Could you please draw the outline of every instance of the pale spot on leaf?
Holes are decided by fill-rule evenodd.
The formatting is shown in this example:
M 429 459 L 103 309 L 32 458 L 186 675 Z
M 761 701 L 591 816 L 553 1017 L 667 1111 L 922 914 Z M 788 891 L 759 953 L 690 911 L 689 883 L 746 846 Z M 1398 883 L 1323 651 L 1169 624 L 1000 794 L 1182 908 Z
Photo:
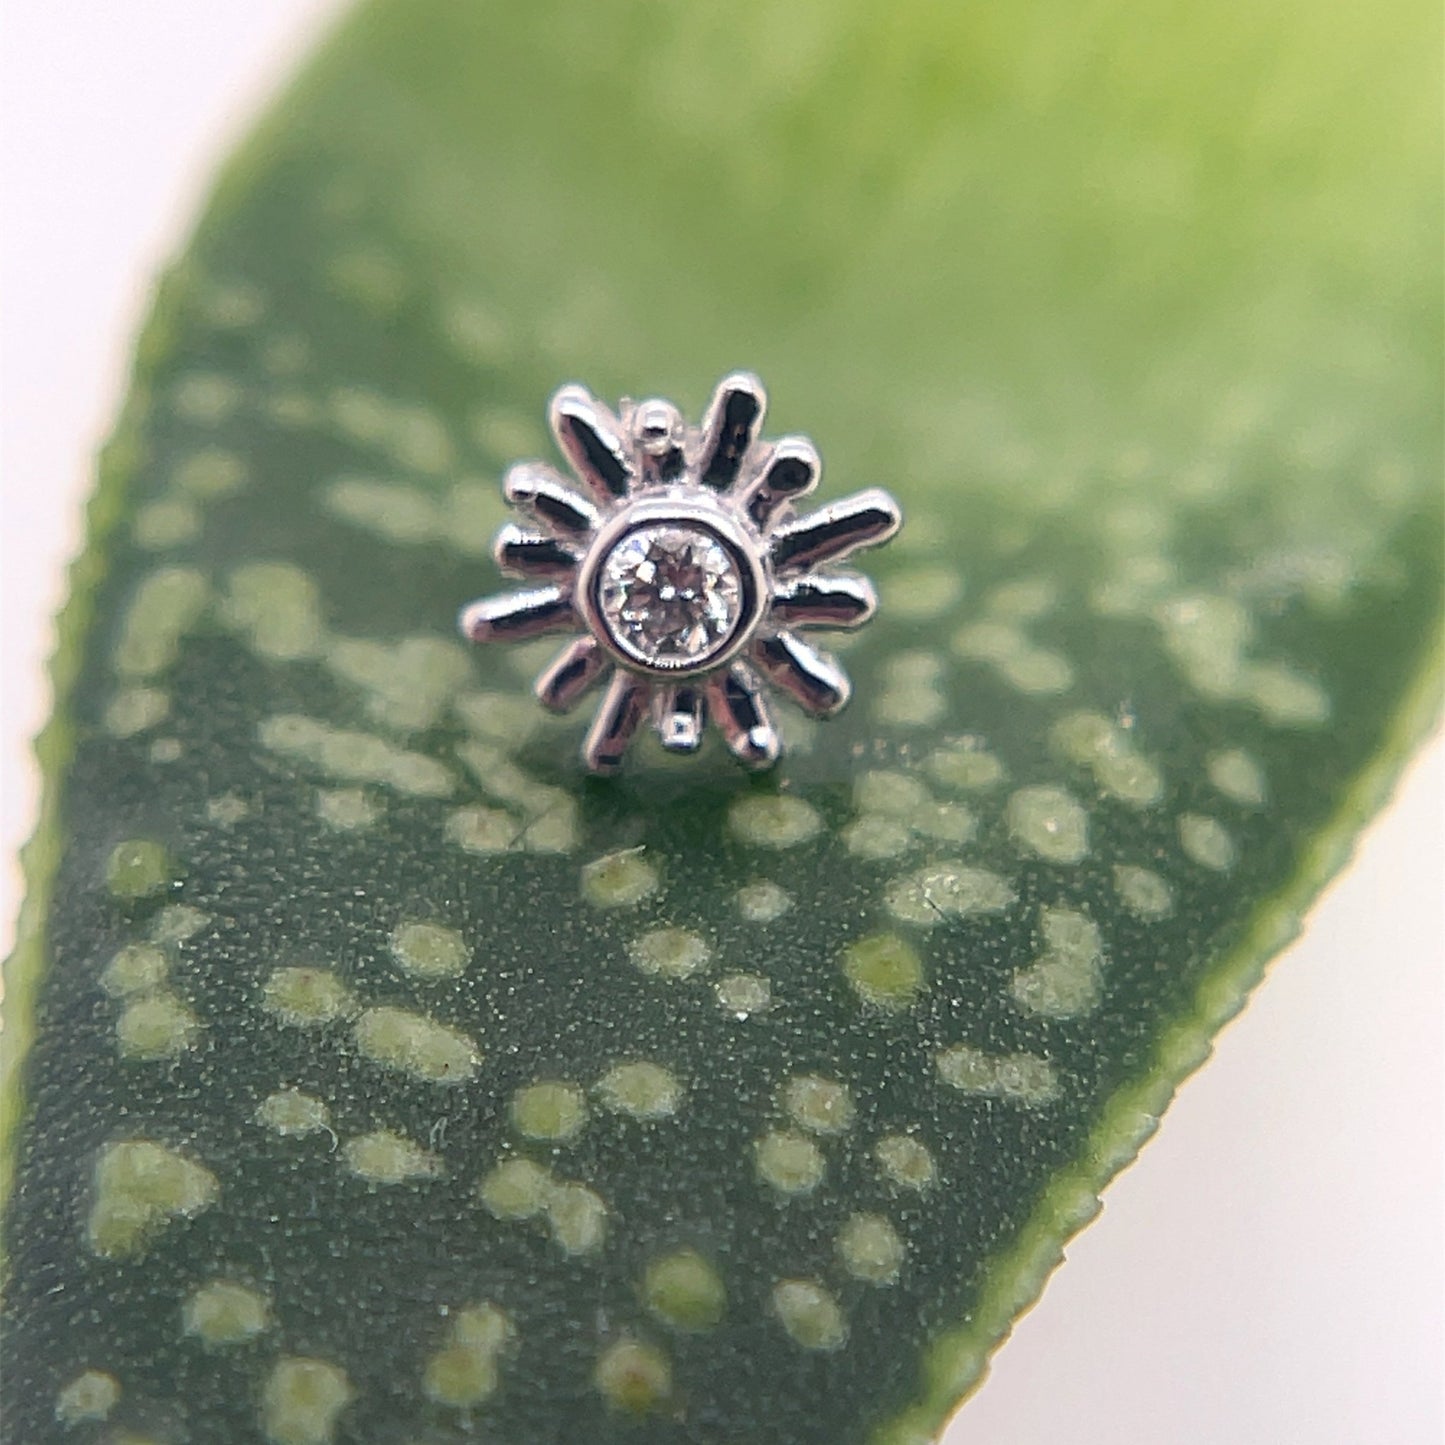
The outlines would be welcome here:
M 216 327 L 228 330 L 242 330 L 254 326 L 265 313 L 265 298 L 261 291 L 249 283 L 240 280 L 214 281 L 201 294 L 199 300 L 207 320 Z
M 850 943 L 842 953 L 842 970 L 859 998 L 865 1002 L 890 1011 L 905 1009 L 914 1002 L 926 985 L 922 962 L 916 951 L 904 940 L 894 934 L 875 934 Z
M 899 771 L 873 770 L 861 775 L 854 787 L 854 801 L 859 812 L 877 814 L 893 818 L 906 820 L 930 806 L 933 800 L 927 788 L 917 779 Z
M 393 1007 L 368 1008 L 355 1023 L 354 1036 L 359 1051 L 374 1062 L 432 1083 L 447 1085 L 462 1084 L 473 1076 L 481 1060 L 481 1054 L 474 1042 L 464 1034 L 419 1014 Z
M 1329 698 L 1316 683 L 1284 662 L 1254 660 L 1247 655 L 1254 638 L 1253 618 L 1237 598 L 1215 595 L 1186 595 L 1173 597 L 1157 606 L 1154 613 L 1166 648 L 1189 683 L 1206 696 L 1218 700 L 1232 700 L 1252 704 L 1272 725 L 1308 729 L 1327 721 L 1331 710 Z
M 672 1373 L 667 1357 L 656 1347 L 631 1338 L 623 1338 L 610 1345 L 601 1355 L 593 1374 L 593 1382 L 610 1407 L 622 1413 L 641 1416 L 657 1410 L 665 1404 L 672 1391 Z
M 191 497 L 208 501 L 231 495 L 247 483 L 247 467 L 237 454 L 219 448 L 205 447 L 191 452 L 177 464 L 172 475 L 172 483 L 177 490 Z
M 580 1184 L 567 1182 L 555 1185 L 548 1194 L 544 1208 L 554 1242 L 568 1255 L 580 1255 L 590 1253 L 600 1248 L 606 1238 L 607 1206 L 596 1192 Z
M 363 830 L 373 825 L 379 816 L 377 806 L 361 788 L 319 790 L 317 796 L 317 812 L 321 820 L 336 830 L 346 832 Z
M 390 950 L 393 957 L 403 970 L 415 977 L 425 980 L 439 980 L 458 976 L 465 970 L 470 952 L 460 933 L 444 925 L 427 921 L 413 920 L 399 923 L 390 936 Z
M 1005 618 L 1021 621 L 1033 620 L 1053 610 L 1058 605 L 1058 586 L 1051 578 L 1025 577 L 1001 583 L 990 591 L 984 602 L 985 611 L 996 618 Z
M 261 1425 L 269 1445 L 330 1445 L 335 1438 L 339 1416 L 356 1395 L 344 1369 L 323 1360 L 297 1357 L 284 1357 L 275 1364 L 267 1378 L 261 1397 Z
M 1038 1108 L 1053 1100 L 1058 1095 L 1058 1081 L 1052 1066 L 1047 1060 L 1025 1053 L 991 1054 L 967 1045 L 959 1044 L 941 1051 L 936 1058 L 938 1072 L 944 1082 L 967 1094 L 998 1097 Z
M 168 905 L 161 909 L 152 924 L 150 931 L 151 941 L 159 945 L 169 945 L 183 943 L 202 931 L 211 922 L 211 916 L 203 910 L 189 905 L 176 903 Z
M 1099 712 L 1074 712 L 1055 723 L 1050 735 L 1054 750 L 1065 758 L 1090 770 L 1101 791 L 1133 806 L 1147 806 L 1158 801 L 1163 791 L 1163 779 L 1157 767 L 1137 751 L 1130 733 Z
M 770 881 L 759 881 L 742 886 L 737 892 L 736 901 L 739 912 L 746 921 L 761 924 L 775 921 L 789 911 L 792 905 L 792 897 L 783 889 Z
M 915 620 L 936 617 L 948 611 L 963 593 L 963 579 L 955 570 L 940 564 L 920 564 L 900 577 L 887 579 L 882 588 L 882 606 L 889 618 Z
M 496 1389 L 499 1378 L 498 1355 L 514 1339 L 516 1331 L 507 1315 L 489 1302 L 459 1310 L 451 1321 L 445 1345 L 428 1359 L 424 1372 L 423 1387 L 425 1394 L 438 1404 L 459 1409 L 469 1409 L 484 1402 Z
M 444 336 L 454 349 L 469 363 L 490 368 L 507 358 L 509 338 L 506 326 L 494 305 L 480 296 L 467 295 L 449 299 L 439 309 L 438 319 Z
M 181 1000 L 166 992 L 155 992 L 128 1002 L 119 1019 L 116 1028 L 118 1051 L 123 1058 L 139 1061 L 156 1061 L 176 1058 L 194 1046 L 200 1032 L 200 1022 Z
M 300 1027 L 317 1027 L 348 1017 L 356 1011 L 350 991 L 333 972 L 320 968 L 296 966 L 274 970 L 262 988 L 262 1006 L 284 1023 Z
M 213 424 L 225 419 L 240 405 L 243 395 L 242 389 L 235 381 L 219 373 L 198 371 L 185 374 L 174 383 L 170 394 L 172 407 L 177 415 L 188 421 L 199 424 Z
M 443 524 L 438 505 L 432 493 L 419 488 L 355 477 L 346 477 L 334 481 L 324 492 L 326 505 L 336 515 L 353 524 L 393 542 L 406 543 L 430 542 L 438 538 Z
M 165 691 L 146 687 L 125 688 L 116 694 L 106 709 L 104 723 L 108 731 L 118 738 L 130 737 L 154 727 L 168 716 L 171 706 L 170 696 Z
M 1263 770 L 1257 761 L 1242 749 L 1231 749 L 1211 754 L 1207 761 L 1207 774 L 1212 785 L 1227 797 L 1243 806 L 1257 807 L 1263 804 L 1268 794 Z
M 662 928 L 645 933 L 630 943 L 628 949 L 631 960 L 642 972 L 672 979 L 686 978 L 702 969 L 711 955 L 708 945 L 698 934 L 678 928 Z
M 177 660 L 181 639 L 197 621 L 210 600 L 210 587 L 203 574 L 191 569 L 171 567 L 152 572 L 138 585 L 123 619 L 120 639 L 115 652 L 115 669 L 121 676 L 134 679 L 151 679 L 167 670 Z
M 101 976 L 101 987 L 115 998 L 148 993 L 158 988 L 167 978 L 169 964 L 165 954 L 157 947 L 147 944 L 133 944 L 121 949 L 112 959 Z
M 455 698 L 453 708 L 460 722 L 471 732 L 498 745 L 515 747 L 546 721 L 547 715 L 539 711 L 535 699 L 529 696 L 487 691 L 462 693 Z
M 661 1321 L 681 1331 L 692 1332 L 708 1330 L 720 1323 L 726 1310 L 727 1296 L 723 1282 L 715 1267 L 694 1249 L 680 1249 L 655 1260 L 648 1266 L 643 1279 L 642 1294 L 648 1309 Z
M 660 881 L 657 870 L 638 849 L 605 854 L 582 868 L 582 892 L 587 901 L 600 908 L 633 907 L 657 891 Z
M 1201 866 L 1217 872 L 1229 871 L 1236 858 L 1236 846 L 1226 829 L 1214 818 L 1188 812 L 1180 817 L 1178 826 L 1181 846 L 1187 857 Z
M 201 514 L 194 504 L 181 499 L 166 498 L 148 504 L 137 512 L 133 527 L 133 534 L 138 545 L 151 551 L 166 551 L 196 539 L 201 530 Z
M 886 909 L 901 922 L 929 928 L 948 916 L 969 917 L 999 912 L 1014 902 L 1016 894 L 1006 880 L 992 871 L 953 861 L 947 861 L 927 866 L 891 884 L 885 896 Z
M 92 1201 L 86 1228 L 89 1245 L 98 1256 L 123 1257 L 141 1253 L 151 1238 L 169 1219 L 195 1216 L 212 1206 L 219 1197 L 219 1182 L 212 1172 L 179 1152 L 145 1139 L 110 1144 L 101 1149 L 95 1168 Z
M 1068 1018 L 1091 1011 L 1097 1003 L 1102 984 L 1103 951 L 1099 931 L 1089 916 L 1068 908 L 1043 908 L 1039 925 L 1044 947 L 1033 965 L 1015 972 L 1011 985 L 1012 998 L 1027 1012 L 1050 1018 Z
M 341 1151 L 342 1161 L 350 1172 L 372 1185 L 395 1185 L 438 1177 L 442 1171 L 440 1158 L 395 1132 L 382 1129 L 349 1139 Z
M 229 828 L 248 817 L 251 812 L 250 804 L 239 794 L 230 792 L 208 800 L 206 808 L 207 821 L 224 828 Z
M 371 734 L 337 729 L 301 715 L 283 714 L 266 719 L 259 728 L 260 742 L 270 750 L 318 768 L 321 772 L 345 781 L 378 783 L 408 795 L 423 797 L 447 797 L 454 791 L 455 783 L 450 771 L 430 757 L 398 748 Z
M 728 975 L 719 980 L 715 990 L 718 1004 L 724 1011 L 740 1021 L 745 1020 L 755 1014 L 766 1012 L 772 1005 L 772 994 L 770 982 L 762 976 L 744 973 Z
M 921 651 L 900 653 L 888 661 L 881 670 L 876 694 L 872 704 L 873 715 L 882 723 L 903 727 L 926 727 L 935 723 L 942 717 L 947 705 L 940 688 L 943 672 L 943 662 L 933 653 Z
M 371 247 L 356 247 L 343 252 L 329 262 L 326 269 L 328 280 L 338 293 L 376 315 L 386 317 L 393 315 L 406 300 L 411 290 L 411 279 L 406 269 L 388 254 Z
M 839 1348 L 847 1338 L 847 1325 L 837 1301 L 827 1289 L 817 1281 L 808 1279 L 790 1279 L 779 1282 L 772 1291 L 772 1306 L 788 1334 L 799 1345 L 808 1350 L 828 1351 Z
M 560 1081 L 543 1081 L 521 1088 L 513 1096 L 509 1110 L 513 1124 L 526 1137 L 537 1140 L 565 1142 L 575 1138 L 587 1123 L 588 1112 L 585 1094 L 576 1084 Z
M 884 1175 L 896 1186 L 913 1190 L 922 1190 L 931 1185 L 936 1177 L 936 1168 L 930 1151 L 919 1140 L 907 1135 L 889 1135 L 880 1139 L 875 1147 L 875 1156 Z
M 490 1171 L 479 1186 L 479 1195 L 487 1210 L 499 1219 L 518 1220 L 531 1218 L 542 1212 L 554 1186 L 553 1178 L 547 1169 L 527 1158 L 518 1157 L 502 1161 Z
M 183 1328 L 186 1334 L 196 1337 L 209 1346 L 226 1346 L 244 1343 L 265 1332 L 271 1325 L 270 1308 L 264 1295 L 240 1284 L 218 1281 L 200 1287 L 186 1300 L 183 1310 Z
M 907 851 L 912 841 L 911 831 L 905 824 L 893 818 L 880 815 L 865 815 L 845 827 L 842 834 L 844 845 L 852 855 L 868 860 L 877 861 L 895 857 Z
M 781 1102 L 784 1109 L 800 1127 L 815 1133 L 830 1134 L 845 1132 L 853 1125 L 855 1106 L 849 1090 L 839 1082 L 816 1075 L 798 1075 L 788 1080 L 782 1091 Z
M 1246 667 L 1243 676 L 1243 694 L 1269 722 L 1282 727 L 1309 728 L 1319 726 L 1328 720 L 1331 710 L 1330 700 L 1321 688 L 1309 678 L 1282 663 L 1257 663 Z
M 1124 906 L 1141 919 L 1155 921 L 1168 917 L 1173 911 L 1174 904 L 1172 891 L 1166 881 L 1153 871 L 1136 865 L 1117 865 L 1113 871 L 1114 885 Z
M 849 1274 L 870 1284 L 881 1285 L 891 1284 L 897 1279 L 906 1251 L 903 1243 L 894 1227 L 884 1216 L 871 1213 L 853 1213 L 844 1223 L 836 1239 L 837 1252 Z
M 955 636 L 953 646 L 958 655 L 968 660 L 988 663 L 1016 688 L 1030 695 L 1047 695 L 1065 692 L 1073 683 L 1073 671 L 1066 659 L 1037 645 L 1019 628 L 1002 619 L 990 617 L 968 625 Z
M 776 1130 L 765 1135 L 755 1143 L 755 1163 L 759 1178 L 781 1193 L 787 1195 L 805 1194 L 814 1189 L 823 1179 L 826 1167 L 821 1151 L 809 1137 L 794 1130 Z
M 368 717 L 381 726 L 403 732 L 421 731 L 435 724 L 472 673 L 470 661 L 460 645 L 434 637 L 414 637 L 391 644 L 356 638 L 334 638 L 325 652 L 324 662 L 331 671 L 360 691 Z
M 979 740 L 965 740 L 938 749 L 929 755 L 925 765 L 931 776 L 944 787 L 964 791 L 978 791 L 992 787 L 1004 778 L 1004 769 L 997 757 L 988 751 Z
M 330 1129 L 330 1117 L 328 1107 L 321 1100 L 293 1088 L 287 1088 L 272 1092 L 257 1109 L 257 1121 L 282 1137 L 302 1137 L 312 1133 Z
M 733 834 L 746 843 L 765 848 L 784 849 L 797 846 L 813 838 L 821 829 L 821 820 L 815 809 L 804 800 L 787 794 L 752 793 L 737 800 L 729 811 L 729 824 Z
M 258 561 L 233 570 L 220 610 L 227 624 L 244 634 L 253 652 L 275 661 L 292 661 L 316 656 L 328 645 L 320 610 L 318 587 L 310 576 L 292 564 Z
M 1020 652 L 1011 654 L 997 662 L 998 669 L 1005 678 L 1020 691 L 1030 695 L 1052 695 L 1064 693 L 1073 685 L 1074 671 L 1068 661 L 1060 655 L 1046 649 L 1031 646 Z
M 450 475 L 456 468 L 455 446 L 441 415 L 419 403 L 396 400 L 365 388 L 352 386 L 334 389 L 328 401 L 329 415 L 340 432 L 360 445 L 381 451 L 404 471 L 440 476 Z
M 117 844 L 108 857 L 105 871 L 106 883 L 111 895 L 126 902 L 153 896 L 169 887 L 175 870 L 166 849 L 159 843 L 150 840 L 133 839 Z
M 635 1061 L 616 1065 L 603 1076 L 597 1085 L 598 1093 L 605 1107 L 614 1112 L 627 1114 L 637 1119 L 650 1120 L 668 1117 L 676 1112 L 682 1096 L 682 1088 L 675 1076 L 667 1069 L 647 1061 Z
M 1067 791 L 1053 786 L 1034 786 L 1020 789 L 1010 796 L 1006 810 L 1006 819 L 1011 834 L 1021 846 L 1048 862 L 1070 864 L 1079 862 L 1088 852 L 1088 818 L 1084 810 Z
M 62 1388 L 56 1397 L 55 1416 L 61 1424 L 68 1427 L 106 1419 L 121 1399 L 121 1385 L 112 1374 L 92 1369 L 82 1373 Z

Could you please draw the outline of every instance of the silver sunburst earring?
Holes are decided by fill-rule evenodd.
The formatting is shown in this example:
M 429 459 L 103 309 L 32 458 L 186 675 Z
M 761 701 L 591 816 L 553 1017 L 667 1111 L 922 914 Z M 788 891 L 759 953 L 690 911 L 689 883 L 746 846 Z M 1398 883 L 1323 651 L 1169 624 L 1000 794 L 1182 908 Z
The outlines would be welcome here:
M 901 527 L 901 510 L 888 492 L 871 488 L 799 518 L 793 504 L 818 483 L 821 462 L 810 440 L 797 436 L 759 440 L 767 398 L 756 376 L 737 372 L 719 383 L 700 428 L 688 429 L 675 405 L 663 400 L 623 403 L 618 417 L 577 384 L 562 387 L 550 400 L 550 426 L 583 492 L 543 462 L 520 462 L 505 476 L 504 495 L 530 522 L 504 525 L 494 541 L 494 556 L 503 573 L 546 585 L 472 602 L 460 613 L 460 631 L 473 642 L 529 639 L 551 633 L 581 632 L 538 677 L 534 689 L 544 707 L 565 713 L 606 677 L 610 678 L 581 752 L 594 772 L 616 771 L 638 726 L 650 719 L 665 749 L 695 752 L 710 718 L 746 767 L 767 768 L 780 756 L 781 744 L 765 691 L 765 679 L 814 717 L 832 717 L 849 701 L 850 681 L 834 659 L 800 639 L 796 630 L 858 628 L 877 610 L 875 590 L 865 577 L 822 569 L 856 551 L 885 542 Z

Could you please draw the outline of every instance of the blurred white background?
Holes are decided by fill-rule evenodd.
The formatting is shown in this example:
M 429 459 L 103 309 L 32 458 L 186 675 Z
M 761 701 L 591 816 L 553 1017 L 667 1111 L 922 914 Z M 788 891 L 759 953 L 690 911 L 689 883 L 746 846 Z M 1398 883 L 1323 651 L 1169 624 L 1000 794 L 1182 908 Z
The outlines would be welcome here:
M 1107 1195 L 1104 1216 L 1069 1248 L 1069 1261 L 997 1360 L 991 1380 L 946 1435 L 951 1445 L 1432 1445 L 1442 1439 L 1442 1217 L 1442 1116 L 1445 1112 L 1442 880 L 1445 749 L 1437 738 L 1367 839 L 1353 868 L 1316 910 L 1307 937 L 1278 962 L 1247 1013 L 1220 1038 L 1216 1060 L 1184 1088 L 1159 1137 Z M 181 247 L 215 165 L 339 6 L 331 0 L 4 0 L 0 33 L 3 181 L 0 216 L 0 543 L 3 553 L 0 737 L 0 949 L 8 953 L 19 896 L 14 853 L 33 825 L 38 795 L 27 744 L 50 707 L 42 668 L 96 448 L 113 421 L 151 276 Z

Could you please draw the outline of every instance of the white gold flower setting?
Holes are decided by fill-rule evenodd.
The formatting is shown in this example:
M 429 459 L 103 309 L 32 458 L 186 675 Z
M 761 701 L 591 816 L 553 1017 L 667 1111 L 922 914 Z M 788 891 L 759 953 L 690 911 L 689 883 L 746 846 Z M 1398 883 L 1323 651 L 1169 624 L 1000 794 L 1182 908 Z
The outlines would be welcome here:
M 876 611 L 876 593 L 866 578 L 826 566 L 896 534 L 901 512 L 889 493 L 874 488 L 798 517 L 793 504 L 818 484 L 819 456 L 807 438 L 759 439 L 767 398 L 757 377 L 737 372 L 719 383 L 700 428 L 687 428 L 677 408 L 665 400 L 624 401 L 617 416 L 579 385 L 564 386 L 551 398 L 550 425 L 578 486 L 541 461 L 519 463 L 505 476 L 504 493 L 527 521 L 502 527 L 493 553 L 502 572 L 540 585 L 475 601 L 462 610 L 459 628 L 473 642 L 529 639 L 552 633 L 580 632 L 536 679 L 536 695 L 549 710 L 568 712 L 595 686 L 607 686 L 581 751 L 586 765 L 597 773 L 617 770 L 638 727 L 649 721 L 667 750 L 692 753 L 700 746 L 708 719 L 716 724 L 733 754 L 749 768 L 767 768 L 782 752 L 766 689 L 769 683 L 814 717 L 831 717 L 848 702 L 851 684 L 835 660 L 798 637 L 799 630 L 858 628 Z

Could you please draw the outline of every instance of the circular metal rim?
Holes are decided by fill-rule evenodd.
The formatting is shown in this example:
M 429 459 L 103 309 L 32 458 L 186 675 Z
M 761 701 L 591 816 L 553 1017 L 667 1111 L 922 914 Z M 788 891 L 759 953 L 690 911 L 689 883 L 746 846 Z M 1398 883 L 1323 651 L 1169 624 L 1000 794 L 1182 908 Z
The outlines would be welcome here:
M 761 549 L 732 515 L 706 496 L 693 500 L 675 496 L 640 499 L 621 508 L 597 533 L 579 567 L 575 597 L 590 632 L 618 665 L 639 676 L 676 681 L 710 674 L 732 661 L 751 639 L 767 609 L 768 577 Z M 616 640 L 602 611 L 598 596 L 602 563 L 619 543 L 636 531 L 660 525 L 671 525 L 708 534 L 726 550 L 737 566 L 743 596 L 737 623 L 726 639 L 700 660 L 674 665 L 650 664 L 632 654 Z

